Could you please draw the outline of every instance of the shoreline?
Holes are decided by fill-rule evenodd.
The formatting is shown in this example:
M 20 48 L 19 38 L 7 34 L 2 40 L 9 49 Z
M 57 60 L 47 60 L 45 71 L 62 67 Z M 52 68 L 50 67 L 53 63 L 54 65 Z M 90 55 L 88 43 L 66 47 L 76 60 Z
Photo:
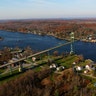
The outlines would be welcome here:
M 40 36 L 52 36 L 58 39 L 63 40 L 70 41 L 70 38 L 65 38 L 59 37 L 55 35 L 51 34 L 44 34 L 42 35 L 42 32 L 41 34 L 39 33 L 30 32 L 30 34 L 39 35 Z M 17 32 L 17 31 L 5 30 L 0 30 L 1 31 L 13 32 Z M 18 31 L 20 32 L 18 33 L 29 34 L 29 32 L 22 32 Z M 77 40 L 77 39 L 76 38 L 76 40 Z
M 58 39 L 62 40 L 71 41 L 70 38 L 65 38 L 59 37 L 53 34 L 44 34 L 40 33 L 28 32 L 20 32 L 19 30 L 19 33 L 28 34 L 30 33 L 31 34 L 42 36 L 46 36 L 44 35 L 48 36 L 52 36 Z M 96 40 L 89 40 L 77 38 L 73 39 L 76 40 L 88 43 L 96 43 Z M 1 31 L 13 32 L 17 32 L 18 31 L 5 30 L 0 30 Z M 1 36 L 0 41 L 4 39 L 2 38 Z
M 81 41 L 88 43 L 96 43 L 96 40 L 82 40 L 84 39 L 80 40 Z

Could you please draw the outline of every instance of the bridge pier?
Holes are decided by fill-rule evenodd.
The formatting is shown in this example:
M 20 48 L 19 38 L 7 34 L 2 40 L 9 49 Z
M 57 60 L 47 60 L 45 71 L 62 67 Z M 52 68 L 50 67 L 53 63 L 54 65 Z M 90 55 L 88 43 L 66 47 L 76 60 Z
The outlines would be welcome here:
M 74 32 L 71 32 L 70 36 L 71 40 L 71 44 L 70 48 L 71 46 L 70 50 L 70 54 L 73 54 L 74 53 L 73 49 L 74 37 Z

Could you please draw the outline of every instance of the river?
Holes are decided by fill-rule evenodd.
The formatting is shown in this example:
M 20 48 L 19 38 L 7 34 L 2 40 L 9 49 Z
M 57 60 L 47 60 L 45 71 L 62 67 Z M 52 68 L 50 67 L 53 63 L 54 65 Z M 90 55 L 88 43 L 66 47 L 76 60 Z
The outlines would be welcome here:
M 1 40 L 0 43 L 0 49 L 2 49 L 7 46 L 8 47 L 15 48 L 13 47 L 19 46 L 20 48 L 24 48 L 28 46 L 29 46 L 34 50 L 38 51 L 53 47 L 63 43 L 65 43 L 68 41 L 58 39 L 54 37 L 50 36 L 41 36 L 28 33 L 28 34 L 21 33 L 17 32 L 10 32 L 4 31 L 0 31 L 0 37 L 3 37 L 4 39 L 5 40 Z M 96 62 L 96 43 L 87 43 L 80 41 L 78 41 L 74 43 L 74 50 L 76 54 L 83 54 L 84 58 L 87 59 L 91 59 Z M 58 49 L 55 50 L 58 50 L 60 53 L 65 52 L 70 52 L 70 45 L 68 45 L 63 47 L 62 47 Z

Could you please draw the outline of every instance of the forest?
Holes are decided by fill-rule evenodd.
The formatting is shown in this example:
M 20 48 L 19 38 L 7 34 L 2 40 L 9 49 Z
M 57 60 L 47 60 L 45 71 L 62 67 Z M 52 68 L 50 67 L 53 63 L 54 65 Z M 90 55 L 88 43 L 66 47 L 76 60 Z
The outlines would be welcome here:
M 78 74 L 74 74 L 74 73 L 71 68 L 66 70 L 65 70 L 60 74 L 53 73 L 53 71 L 49 69 L 45 69 L 41 71 L 37 72 L 31 70 L 26 72 L 27 73 L 22 74 L 22 76 L 18 77 L 15 79 L 7 82 L 1 85 L 0 86 L 0 96 L 6 96 L 7 93 L 7 96 L 96 96 L 96 91 L 95 91 L 96 89 L 92 83 L 90 79 L 86 78 L 84 78 Z
M 75 20 L 52 20 L 48 19 L 50 20 L 12 20 L 4 22 L 1 22 L 0 25 L 0 30 L 5 30 L 15 32 L 30 33 L 42 35 L 51 35 L 61 39 L 69 39 L 70 36 L 70 32 L 74 32 L 75 34 L 75 38 L 80 40 L 80 39 L 84 38 L 82 39 L 89 37 L 91 35 L 93 39 L 96 39 L 96 20 L 77 20 L 79 19 Z

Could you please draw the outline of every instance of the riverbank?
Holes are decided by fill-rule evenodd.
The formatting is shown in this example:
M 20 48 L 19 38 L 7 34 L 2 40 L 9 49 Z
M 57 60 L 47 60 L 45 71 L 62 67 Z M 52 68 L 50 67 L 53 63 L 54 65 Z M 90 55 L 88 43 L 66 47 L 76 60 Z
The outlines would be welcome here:
M 42 34 L 42 31 L 41 33 L 39 32 L 25 32 L 21 31 L 23 32 L 19 31 L 19 33 L 27 34 L 31 34 L 41 36 L 52 36 L 58 39 L 67 41 L 71 41 L 70 34 L 68 38 L 67 36 L 66 38 L 58 36 L 54 34 L 48 34 L 50 33 L 46 34 Z M 96 40 L 88 40 L 75 37 L 74 40 L 81 41 L 89 43 L 96 43 Z M 17 31 L 5 30 L 0 30 L 3 31 L 11 32 L 15 32 Z M 3 38 L 2 39 L 3 41 Z
M 19 31 L 19 33 L 28 34 L 30 34 L 42 36 L 52 36 L 58 39 L 67 41 L 71 41 L 70 34 L 68 38 L 67 36 L 66 38 L 58 36 L 54 34 L 48 34 L 50 33 L 46 34 L 42 34 L 42 31 L 41 33 L 37 32 L 23 32 Z M 17 32 L 16 31 L 6 30 L 0 30 L 1 31 L 13 32 Z M 79 38 L 75 38 L 74 40 L 81 40 Z
M 20 32 L 25 34 L 29 33 L 36 34 L 42 36 L 48 35 L 53 36 L 57 38 L 62 40 L 66 40 L 70 41 L 70 32 L 74 32 L 76 40 L 80 40 L 82 38 L 86 39 L 87 37 L 89 40 L 91 35 L 91 38 L 96 38 L 95 31 L 95 29 L 94 29 L 96 26 L 92 20 L 91 23 L 89 23 L 90 19 L 89 21 L 84 20 L 81 24 L 81 21 L 78 21 L 77 18 L 74 22 L 74 20 L 69 21 L 71 20 L 61 20 L 57 19 L 59 20 L 27 20 L 29 21 L 23 20 L 11 21 L 3 23 L 0 23 L 0 30 L 2 30 L 14 32 Z M 91 42 L 92 42 L 96 42 L 92 40 Z M 90 42 L 91 41 L 88 41 L 86 42 Z M 85 23 L 84 23 L 85 21 L 87 22 Z
M 90 40 L 82 39 L 81 41 L 85 42 L 96 43 L 96 40 Z

